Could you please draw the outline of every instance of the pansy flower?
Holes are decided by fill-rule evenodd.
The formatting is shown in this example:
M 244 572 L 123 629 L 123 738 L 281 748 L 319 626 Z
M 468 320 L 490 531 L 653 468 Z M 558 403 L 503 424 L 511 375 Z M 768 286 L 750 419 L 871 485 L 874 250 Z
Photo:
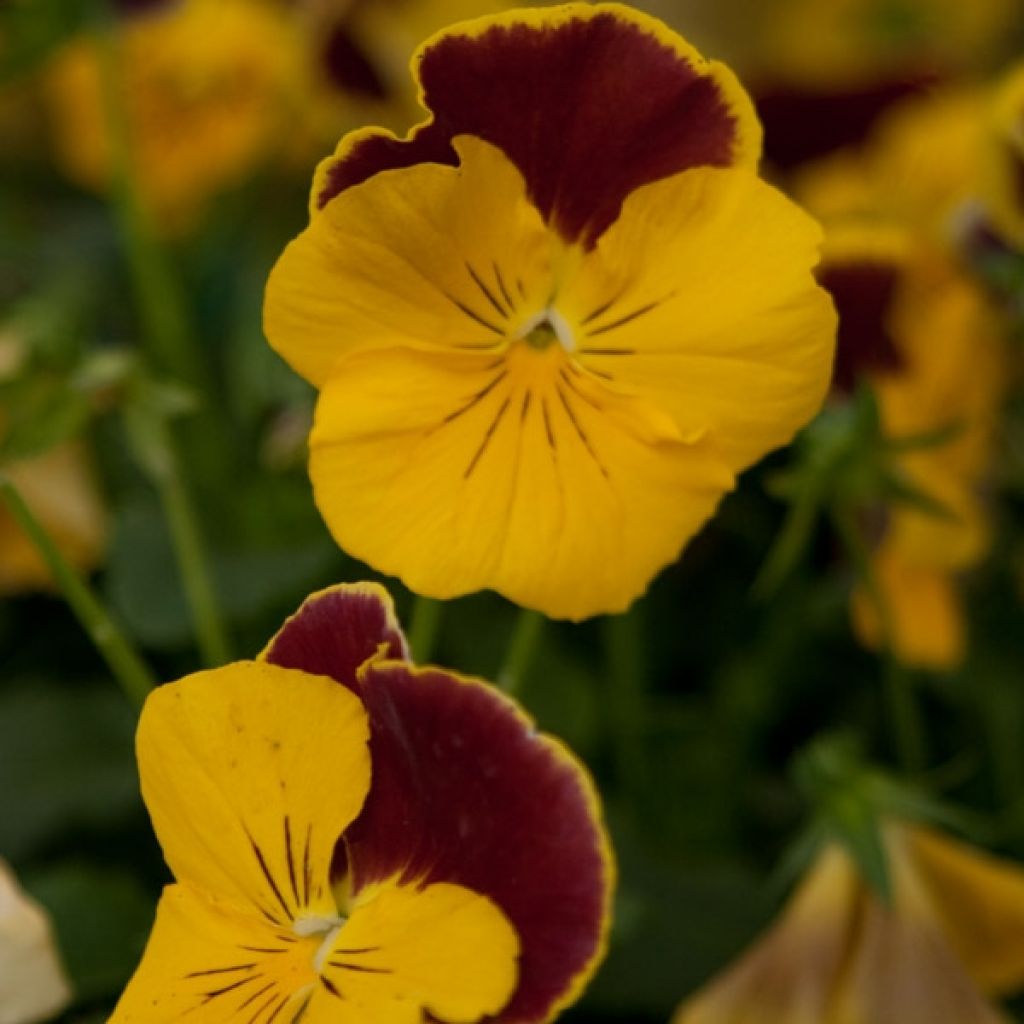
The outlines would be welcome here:
M 967 642 L 957 574 L 979 562 L 987 549 L 989 530 L 985 483 L 989 474 L 1003 386 L 1005 356 L 998 319 L 985 293 L 964 271 L 951 249 L 953 221 L 977 180 L 978 97 L 958 91 L 896 109 L 879 128 L 878 136 L 864 152 L 844 154 L 807 169 L 797 193 L 826 225 L 826 243 L 819 278 L 832 294 L 840 315 L 834 387 L 841 396 L 859 384 L 869 384 L 876 396 L 882 433 L 891 442 L 890 469 L 922 501 L 886 500 L 870 515 L 874 588 L 857 587 L 850 601 L 854 628 L 863 643 L 878 650 L 889 645 L 904 662 L 938 670 L 962 661 Z
M 751 1024 L 763 1022 L 794 1024 L 867 1024 L 893 1020 L 905 1024 L 997 1024 L 1004 1019 L 986 997 L 1013 993 L 1024 981 L 1024 872 L 1019 865 L 1003 861 L 925 827 L 889 822 L 883 836 L 893 893 L 888 905 L 870 888 L 845 848 L 835 841 L 824 846 L 777 921 L 739 960 L 709 982 L 679 1009 L 673 1024 Z
M 424 44 L 412 62 L 430 117 L 402 140 L 378 128 L 352 133 L 316 171 L 309 226 L 282 255 L 269 280 L 264 321 L 270 343 L 320 391 L 309 464 L 318 506 L 341 547 L 420 592 L 441 599 L 487 588 L 553 616 L 577 619 L 627 607 L 707 519 L 743 469 L 786 441 L 817 411 L 826 389 L 834 340 L 834 312 L 812 275 L 820 238 L 816 224 L 755 174 L 761 136 L 749 100 L 726 67 L 706 60 L 658 21 L 617 4 L 573 4 L 477 19 L 442 32 Z
M 140 720 L 138 746 L 142 791 L 176 883 L 165 890 L 145 957 L 113 1015 L 114 1024 L 196 1021 L 416 1024 L 424 1020 L 546 1022 L 578 995 L 604 950 L 613 868 L 594 789 L 577 761 L 491 686 L 437 669 L 413 667 L 386 593 L 371 585 L 339 586 L 309 598 L 255 661 L 237 663 L 162 687 L 149 698 Z
M 285 97 L 296 75 L 297 44 L 287 19 L 266 0 L 180 0 L 174 3 L 127 4 L 117 28 L 118 96 L 123 107 L 132 163 L 141 196 L 160 227 L 172 232 L 189 228 L 212 195 L 236 183 L 269 155 L 285 128 Z M 101 191 L 110 187 L 115 171 L 116 146 L 104 97 L 103 43 L 85 34 L 61 49 L 48 69 L 46 83 L 58 156 L 69 177 L 87 187 Z

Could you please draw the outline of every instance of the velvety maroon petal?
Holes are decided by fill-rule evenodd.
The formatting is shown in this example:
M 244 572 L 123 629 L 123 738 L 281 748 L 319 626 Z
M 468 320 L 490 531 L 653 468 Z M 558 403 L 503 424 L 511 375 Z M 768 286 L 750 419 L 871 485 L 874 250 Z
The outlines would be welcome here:
M 836 354 L 833 373 L 833 388 L 842 392 L 851 392 L 865 375 L 897 372 L 904 367 L 904 359 L 891 332 L 890 323 L 893 302 L 900 275 L 900 267 L 893 263 L 865 259 L 839 262 L 826 262 L 818 268 L 818 280 L 833 298 L 839 317 Z
M 500 147 L 525 176 L 532 200 L 564 237 L 591 243 L 615 220 L 625 197 L 637 187 L 695 166 L 757 163 L 761 132 L 746 94 L 726 67 L 706 60 L 659 21 L 617 4 L 573 4 L 543 10 L 523 10 L 465 23 L 433 37 L 414 59 L 425 105 L 433 116 L 403 141 L 382 130 L 363 131 L 343 140 L 336 155 L 320 167 L 314 189 L 314 204 L 320 209 L 339 193 L 381 171 L 427 162 L 458 163 L 450 140 L 460 134 L 473 134 Z
M 361 692 L 371 720 L 372 785 L 362 813 L 345 834 L 355 889 L 398 873 L 406 881 L 457 883 L 492 898 L 518 930 L 522 946 L 519 987 L 498 1020 L 521 1023 L 547 1020 L 579 991 L 604 951 L 613 868 L 593 786 L 579 764 L 558 742 L 539 734 L 516 706 L 490 686 L 434 669 L 417 669 L 407 664 L 376 662 L 361 672 Z
M 358 668 L 375 656 L 405 660 L 409 656 L 404 637 L 395 617 L 391 597 L 384 588 L 371 583 L 339 585 L 312 595 L 282 627 L 261 655 L 263 659 L 277 665 L 333 678 L 358 693 L 356 682 Z

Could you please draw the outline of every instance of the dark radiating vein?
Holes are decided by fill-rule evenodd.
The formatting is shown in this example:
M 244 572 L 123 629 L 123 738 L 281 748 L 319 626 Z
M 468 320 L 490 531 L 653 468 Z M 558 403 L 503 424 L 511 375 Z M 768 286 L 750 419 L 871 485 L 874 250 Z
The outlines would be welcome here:
M 580 352 L 585 355 L 608 356 L 624 356 L 637 354 L 635 349 L 620 347 L 592 348 L 588 347 L 584 348 L 581 347 Z
M 272 981 L 266 984 L 265 986 L 253 993 L 237 1008 L 239 1012 L 248 1006 L 275 987 L 275 983 Z M 271 999 L 275 998 L 272 995 Z
M 215 990 L 204 993 L 204 1002 L 208 1002 L 215 998 L 258 980 L 263 976 L 256 974 L 239 980 Z
M 578 420 L 565 395 L 556 382 L 555 389 L 567 414 L 584 446 L 605 478 L 609 478 L 609 473 L 597 455 L 589 439 Z
M 289 1024 L 297 1024 L 305 1015 L 313 998 L 313 992 L 311 991 L 307 996 L 305 1000 L 298 1008 L 295 1014 L 292 1018 Z
M 244 970 L 250 970 L 258 965 L 254 962 L 231 966 L 191 972 L 185 975 L 186 978 L 194 978 L 229 973 Z
M 287 948 L 283 946 L 281 947 L 256 947 L 245 945 L 241 945 L 237 948 L 248 951 L 261 953 L 276 954 L 287 952 Z M 284 942 L 292 943 L 298 941 L 286 935 L 278 935 L 277 938 Z
M 476 452 L 462 476 L 463 480 L 468 480 L 470 476 L 490 442 L 490 438 L 494 437 L 499 424 L 507 412 L 512 400 L 511 396 L 504 400 L 494 419 L 490 423 Z
M 375 946 L 373 947 L 349 948 L 342 948 L 334 950 L 334 952 L 340 954 L 348 956 L 365 954 L 377 952 L 382 948 L 379 946 Z
M 259 1005 L 247 1022 L 247 1024 L 254 1024 L 263 1013 L 275 1002 L 278 997 L 276 994 L 272 993 L 268 999 Z
M 542 398 L 541 401 L 543 418 L 547 439 L 550 447 L 553 453 L 557 452 L 557 447 L 551 422 L 549 409 L 546 398 Z
M 510 310 L 508 310 L 500 304 L 497 298 L 468 261 L 466 261 L 465 266 L 472 279 L 492 307 L 502 319 L 507 319 L 510 314 Z
M 525 288 L 521 278 L 517 276 L 516 281 L 516 287 L 519 294 L 522 299 L 525 299 L 526 295 Z
M 604 303 L 596 308 L 579 322 L 581 326 L 585 326 L 611 309 L 619 300 L 622 296 L 622 292 L 620 294 Z
M 342 999 L 344 998 L 342 994 L 330 979 L 325 976 L 321 975 L 319 979 L 321 983 L 327 991 L 338 999 Z
M 610 323 L 592 329 L 587 332 L 589 336 L 596 336 L 619 328 L 645 315 L 660 306 L 664 300 L 657 300 L 643 306 L 624 316 Z
M 481 326 L 499 336 L 504 338 L 504 331 L 500 328 L 487 320 L 456 298 L 447 292 L 442 291 L 445 297 L 466 316 Z
M 515 304 L 506 286 L 500 267 L 496 261 L 492 261 L 493 271 L 502 296 L 510 311 L 515 311 Z
M 268 867 L 263 854 L 260 848 L 252 837 L 248 836 L 253 850 L 261 870 L 279 903 L 283 909 L 287 918 L 291 917 L 292 913 L 287 903 L 281 893 Z
M 275 1009 L 271 1013 L 264 1023 L 265 1024 L 271 1024 L 278 1016 L 285 1007 L 290 997 L 287 994 L 280 997 L 280 1001 Z
M 508 371 L 504 369 L 484 387 L 473 395 L 465 404 L 453 412 L 447 415 L 442 421 L 443 424 L 450 423 L 471 409 L 490 393 L 507 375 Z
M 393 973 L 392 969 L 380 968 L 376 968 L 352 964 L 342 961 L 329 961 L 330 966 L 351 971 L 370 974 L 389 975 Z
M 601 414 L 605 414 L 605 407 L 601 405 L 598 401 L 587 395 L 566 372 L 564 368 L 560 368 L 560 376 L 567 388 L 571 390 L 574 395 Z
M 520 412 L 520 421 L 521 425 L 525 421 L 532 398 L 532 391 L 528 390 L 524 393 L 524 396 Z
M 511 397 L 507 397 L 502 404 L 488 428 L 480 445 L 469 465 L 463 475 L 464 479 L 468 479 L 476 467 L 479 461 L 490 442 L 501 420 L 507 411 L 511 402 Z
M 303 905 L 309 906 L 311 898 L 312 870 L 311 859 L 311 846 L 312 822 L 307 827 L 304 846 L 303 863 L 303 884 L 304 894 Z
M 290 821 L 288 814 L 284 815 L 284 835 L 287 865 L 290 883 L 295 902 L 297 908 L 302 905 L 299 891 L 297 875 L 296 875 L 292 843 Z

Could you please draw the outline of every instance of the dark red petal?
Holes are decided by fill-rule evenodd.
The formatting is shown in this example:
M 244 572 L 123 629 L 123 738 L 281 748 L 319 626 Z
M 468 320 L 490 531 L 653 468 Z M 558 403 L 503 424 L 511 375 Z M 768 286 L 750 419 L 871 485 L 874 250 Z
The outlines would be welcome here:
M 890 323 L 893 303 L 901 271 L 899 265 L 881 260 L 826 261 L 818 267 L 818 281 L 831 294 L 839 316 L 836 355 L 833 373 L 833 388 L 842 392 L 851 392 L 866 375 L 897 372 L 904 367 L 904 359 L 891 332 Z
M 573 4 L 547 10 L 518 11 L 470 22 L 441 33 L 424 46 L 414 62 L 431 119 L 402 141 L 381 130 L 363 131 L 343 141 L 336 156 L 322 167 L 314 187 L 315 205 L 320 209 L 339 193 L 381 171 L 427 162 L 458 163 L 450 140 L 459 134 L 472 134 L 500 147 L 525 176 L 532 201 L 566 239 L 593 242 L 617 217 L 624 198 L 637 187 L 699 165 L 756 164 L 761 137 L 749 100 L 727 68 L 707 61 L 659 21 L 615 4 Z
M 362 813 L 345 835 L 356 889 L 398 873 L 406 881 L 455 883 L 491 897 L 516 927 L 522 946 L 519 988 L 498 1020 L 521 1023 L 547 1020 L 558 1007 L 576 995 L 604 950 L 613 868 L 594 789 L 583 769 L 558 742 L 539 734 L 515 705 L 488 685 L 434 669 L 417 669 L 406 664 L 377 662 L 361 672 L 362 695 L 371 718 L 372 785 Z
M 358 669 L 373 656 L 405 660 L 409 657 L 404 637 L 396 620 L 391 599 L 385 588 L 371 583 L 338 585 L 310 596 L 295 614 L 288 619 L 261 655 L 264 660 L 280 666 L 331 677 L 358 693 L 356 682 Z

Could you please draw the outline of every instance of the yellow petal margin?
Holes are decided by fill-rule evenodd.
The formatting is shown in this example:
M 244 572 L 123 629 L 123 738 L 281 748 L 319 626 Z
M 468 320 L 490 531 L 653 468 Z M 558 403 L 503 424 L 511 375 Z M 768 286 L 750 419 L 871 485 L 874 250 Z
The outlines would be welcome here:
M 351 692 L 329 679 L 260 662 L 240 662 L 212 671 L 199 673 L 158 689 L 147 701 L 140 722 L 137 743 L 142 792 L 167 861 L 177 880 L 195 888 L 211 901 L 231 905 L 275 927 L 289 928 L 302 917 L 336 916 L 337 909 L 329 884 L 329 870 L 335 843 L 360 810 L 369 789 L 368 719 L 361 703 Z
M 486 898 L 460 886 L 442 883 L 422 887 L 385 883 L 362 891 L 323 962 L 324 981 L 309 1007 L 309 1022 L 319 1024 L 421 1024 L 425 1012 L 451 1024 L 468 1024 L 500 1012 L 516 988 L 519 944 L 515 931 L 500 910 Z

